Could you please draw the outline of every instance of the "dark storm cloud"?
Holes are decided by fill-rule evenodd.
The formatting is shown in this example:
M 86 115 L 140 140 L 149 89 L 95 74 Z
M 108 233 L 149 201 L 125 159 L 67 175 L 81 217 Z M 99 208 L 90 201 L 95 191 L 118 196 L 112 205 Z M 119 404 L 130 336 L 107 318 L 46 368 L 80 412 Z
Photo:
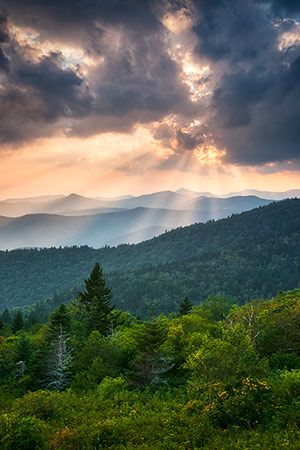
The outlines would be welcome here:
M 223 74 L 214 90 L 210 108 L 211 118 L 208 123 L 216 144 L 221 148 L 226 147 L 227 153 L 225 160 L 233 163 L 254 165 L 277 161 L 293 160 L 300 157 L 300 144 L 299 123 L 300 101 L 299 43 L 295 42 L 290 48 L 283 50 L 278 49 L 280 33 L 292 30 L 296 23 L 285 14 L 295 15 L 300 9 L 300 2 L 275 0 L 271 2 L 246 0 L 242 2 L 237 0 L 225 1 L 220 0 L 212 1 L 199 0 L 195 2 L 198 8 L 198 17 L 195 29 L 199 37 L 198 52 L 217 66 L 222 63 Z M 278 21 L 278 17 L 286 18 L 284 21 Z
M 84 0 L 76 2 L 67 0 L 63 1 L 30 0 L 26 2 L 15 0 L 3 1 L 8 13 L 9 19 L 13 24 L 30 27 L 39 33 L 44 38 L 70 45 L 80 43 L 82 49 L 87 55 L 92 54 L 96 62 L 99 57 L 99 66 L 92 70 L 88 79 L 82 75 L 82 70 L 64 67 L 63 56 L 57 52 L 33 62 L 26 47 L 21 49 L 17 42 L 11 40 L 7 45 L 6 55 L 0 53 L 0 64 L 3 59 L 3 66 L 10 66 L 10 71 L 5 84 L 5 89 L 2 93 L 2 115 L 4 122 L 0 127 L 2 142 L 51 134 L 54 130 L 56 120 L 58 129 L 63 126 L 69 135 L 86 136 L 108 131 L 129 131 L 136 123 L 145 123 L 160 119 L 166 115 L 176 111 L 191 115 L 195 109 L 188 97 L 188 88 L 180 79 L 179 65 L 170 58 L 165 41 L 166 30 L 160 22 L 161 7 L 154 1 L 123 0 L 109 1 Z M 119 33 L 117 44 L 110 40 L 109 33 Z M 32 124 L 32 120 L 40 122 L 34 133 Z M 27 100 L 32 97 L 32 104 Z
M 6 57 L 2 48 L 3 44 L 4 44 L 9 41 L 8 29 L 7 22 L 7 15 L 3 12 L 0 11 L 0 72 L 3 70 L 7 70 L 9 66 L 9 59 Z
M 155 128 L 153 135 L 156 140 L 160 142 L 163 146 L 167 148 L 171 148 L 178 154 L 182 153 L 186 151 L 191 151 L 195 149 L 202 144 L 207 143 L 209 138 L 207 137 L 208 129 L 205 125 L 200 125 L 187 128 L 181 127 L 178 125 L 170 125 L 163 123 Z
M 76 1 L 72 0 L 2 0 L 3 4 L 9 12 L 12 21 L 18 25 L 32 27 L 40 33 L 42 37 L 57 40 L 89 46 L 89 51 L 97 51 L 101 52 L 101 45 L 99 45 L 99 39 L 103 33 L 103 27 L 110 26 L 124 27 L 134 33 L 148 33 L 157 30 L 161 26 L 155 11 L 155 7 L 158 2 L 154 0 L 80 0 Z
M 268 54 L 276 44 L 276 32 L 266 12 L 262 10 L 261 6 L 252 0 L 196 0 L 198 21 L 194 28 L 199 38 L 198 51 L 201 56 L 206 56 L 209 60 L 216 61 L 224 59 L 235 64 L 252 61 L 264 54 Z
M 191 150 L 195 149 L 198 144 L 198 139 L 190 133 L 186 132 L 181 131 L 183 130 L 178 130 L 177 135 L 177 140 L 180 148 L 183 148 L 187 150 Z
M 26 52 L 20 49 L 14 40 L 5 39 L 5 44 L 0 52 L 0 69 L 3 69 L 1 78 L 0 103 L 0 138 L 2 142 L 16 142 L 30 139 L 45 135 L 51 135 L 55 129 L 55 122 L 63 118 L 78 117 L 85 113 L 89 108 L 91 99 L 86 85 L 80 75 L 71 70 L 61 68 L 60 61 L 60 55 L 56 53 L 41 58 L 36 62 L 26 57 Z
M 78 73 L 61 67 L 61 55 L 57 53 L 52 53 L 48 56 L 41 57 L 38 61 L 33 61 L 28 53 L 28 49 L 19 46 L 18 42 L 9 33 L 9 18 L 8 13 L 2 10 L 0 17 L 0 80 L 1 84 L 0 95 L 0 141 L 4 143 L 28 140 L 45 135 L 50 135 L 54 133 L 56 126 L 54 122 L 63 118 L 77 117 L 83 114 L 88 110 L 91 99 L 84 81 Z
M 4 54 L 1 48 L 0 51 L 0 71 L 3 70 L 7 71 L 9 67 L 9 60 Z
M 215 90 L 213 98 L 213 106 L 216 112 L 215 120 L 222 124 L 224 128 L 235 128 L 250 125 L 251 121 L 251 106 L 263 100 L 272 82 L 264 73 L 260 74 L 256 71 L 245 72 L 243 70 L 237 73 L 227 73 L 222 77 L 220 86 Z
M 222 87 L 217 90 L 214 97 L 216 114 L 211 125 L 217 132 L 216 137 L 217 143 L 227 146 L 227 161 L 245 164 L 260 164 L 275 161 L 293 160 L 300 157 L 300 131 L 299 122 L 300 100 L 300 57 L 298 56 L 288 65 L 278 64 L 277 73 L 267 73 L 267 77 L 253 76 L 251 83 L 248 74 L 240 73 L 224 77 L 221 83 Z M 248 82 L 250 85 L 241 92 L 241 100 L 237 95 L 241 86 Z
M 72 134 L 84 136 L 101 131 L 125 131 L 138 123 L 147 123 L 159 120 L 176 110 L 183 113 L 193 114 L 195 108 L 188 99 L 188 89 L 180 80 L 178 65 L 165 53 L 161 53 L 162 49 L 158 52 L 154 46 L 147 49 L 145 43 L 140 42 L 133 46 L 132 52 L 126 55 L 126 51 L 121 52 L 124 57 L 119 59 L 107 52 L 105 61 L 101 68 L 101 73 L 96 82 L 94 93 L 93 120 L 80 121 L 73 126 Z
M 26 87 L 34 87 L 35 91 L 42 103 L 46 106 L 44 116 L 48 120 L 54 120 L 58 117 L 65 115 L 75 117 L 86 113 L 89 108 L 89 97 L 87 88 L 84 86 L 84 82 L 82 78 L 72 70 L 62 70 L 59 66 L 59 54 L 53 53 L 48 57 L 44 57 L 37 63 L 32 63 L 27 61 L 23 61 L 21 66 L 16 68 L 14 75 L 17 84 Z
M 1 11 L 0 14 L 0 43 L 3 43 L 8 41 L 9 39 L 8 31 L 7 14 L 3 11 Z
M 85 23 L 91 23 L 98 19 L 106 23 L 121 25 L 123 24 L 145 27 L 157 25 L 157 19 L 153 11 L 153 6 L 155 2 L 151 0 L 121 0 L 103 0 L 99 1 L 91 0 L 79 0 L 75 2 L 71 0 L 28 0 L 25 2 L 21 0 L 3 0 L 7 7 L 12 9 L 12 16 L 18 18 L 20 23 L 27 24 L 34 24 L 35 27 L 45 29 L 49 24 L 53 25 L 54 21 L 61 25 L 68 26 L 68 24 L 73 24 L 82 26 Z
M 291 16 L 298 16 L 296 15 L 300 13 L 300 4 L 299 0 L 256 0 L 260 3 L 263 3 L 270 6 L 276 16 L 286 17 L 286 15 Z

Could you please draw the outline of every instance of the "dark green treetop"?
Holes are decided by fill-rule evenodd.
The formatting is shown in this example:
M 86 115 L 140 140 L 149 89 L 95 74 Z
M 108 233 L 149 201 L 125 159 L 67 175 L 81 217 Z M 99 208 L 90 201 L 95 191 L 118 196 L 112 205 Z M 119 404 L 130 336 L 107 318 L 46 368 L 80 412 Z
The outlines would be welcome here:
M 167 338 L 167 328 L 166 323 L 162 320 L 152 317 L 149 321 L 142 324 L 137 331 L 136 338 L 136 356 L 133 361 L 132 365 L 132 369 L 129 373 L 129 382 L 134 386 L 144 388 L 150 385 L 158 385 L 167 381 L 167 374 L 172 366 L 171 358 L 167 358 L 164 351 L 163 346 Z
M 23 316 L 21 311 L 19 310 L 16 314 L 13 320 L 12 326 L 12 330 L 13 334 L 20 330 L 24 327 L 24 321 Z
M 181 316 L 189 314 L 191 312 L 193 305 L 193 303 L 189 301 L 188 297 L 186 296 L 182 302 L 180 304 L 180 308 L 179 312 Z
M 79 292 L 78 297 L 79 301 L 84 305 L 87 313 L 87 327 L 89 333 L 94 330 L 98 330 L 103 335 L 109 334 L 112 321 L 110 314 L 114 308 L 110 301 L 112 296 L 111 295 L 111 289 L 105 286 L 105 281 L 103 277 L 103 272 L 98 262 L 97 261 L 89 277 L 85 282 L 85 292 Z
M 92 271 L 89 278 L 85 282 L 85 288 L 86 288 L 85 292 L 79 292 L 78 296 L 80 300 L 85 306 L 88 311 L 92 309 L 93 300 L 95 297 L 109 302 L 111 298 L 111 290 L 105 286 L 105 281 L 103 277 L 103 271 L 100 266 L 98 262 L 96 262 Z M 111 310 L 113 309 L 111 306 Z
M 65 305 L 63 303 L 60 307 L 55 310 L 50 316 L 50 327 L 52 330 L 57 329 L 61 326 L 63 327 L 64 332 L 69 332 L 70 328 L 70 325 L 71 321 L 69 313 Z
M 15 361 L 17 362 L 22 361 L 26 363 L 26 365 L 28 364 L 31 358 L 33 350 L 33 347 L 29 338 L 26 334 L 22 334 L 18 339 L 18 340 L 15 347 Z
M 7 308 L 3 311 L 2 316 L 2 321 L 5 323 L 10 323 L 11 321 L 11 315 L 8 309 Z

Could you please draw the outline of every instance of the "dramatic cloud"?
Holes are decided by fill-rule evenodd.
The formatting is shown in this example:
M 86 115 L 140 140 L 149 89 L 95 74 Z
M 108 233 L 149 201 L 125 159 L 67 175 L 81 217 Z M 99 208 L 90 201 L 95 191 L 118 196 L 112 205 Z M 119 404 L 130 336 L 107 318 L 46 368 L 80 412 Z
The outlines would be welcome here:
M 274 12 L 276 16 L 279 16 L 284 17 L 287 15 L 293 15 L 291 16 L 297 15 L 300 11 L 300 5 L 298 0 L 265 0 L 261 2 L 267 4 L 265 5 L 270 5 Z
M 214 100 L 215 116 L 211 125 L 215 130 L 215 139 L 227 148 L 226 160 L 246 164 L 260 164 L 272 161 L 280 161 L 299 158 L 300 154 L 300 132 L 299 125 L 300 97 L 299 85 L 300 75 L 300 57 L 296 56 L 289 64 L 278 64 L 277 73 L 269 72 L 260 74 L 258 70 L 253 74 L 240 72 L 222 77 L 221 87 L 215 91 Z
M 195 29 L 199 37 L 198 52 L 215 64 L 215 68 L 222 76 L 214 88 L 211 104 L 211 115 L 207 123 L 217 146 L 226 148 L 226 155 L 223 161 L 248 165 L 296 159 L 300 157 L 299 113 L 300 109 L 300 75 L 299 71 L 300 41 L 295 40 L 289 47 L 281 48 L 280 41 L 282 33 L 290 30 L 295 25 L 294 21 L 280 19 L 271 11 L 282 14 L 299 12 L 299 2 L 255 2 L 247 0 L 242 2 L 233 0 L 229 2 L 221 1 L 197 1 L 199 15 Z
M 109 132 L 129 132 L 142 124 L 152 133 L 151 151 L 157 152 L 152 159 L 157 162 L 157 155 L 163 155 L 161 167 L 169 167 L 186 153 L 193 154 L 192 160 L 203 162 L 209 159 L 220 164 L 259 165 L 292 161 L 296 164 L 300 157 L 299 113 L 300 109 L 300 5 L 298 0 L 101 0 L 1 0 L 0 32 L 0 137 L 3 147 L 47 136 L 88 137 Z M 143 156 L 137 155 L 133 167 L 139 166 Z M 129 167 L 132 163 L 124 163 L 123 167 Z M 148 152 L 147 161 L 152 161 Z
M 86 113 L 89 109 L 91 98 L 84 80 L 77 71 L 61 67 L 63 63 L 62 55 L 58 52 L 52 52 L 48 55 L 43 55 L 38 58 L 34 58 L 33 50 L 27 46 L 21 46 L 13 35 L 9 33 L 9 24 L 7 15 L 3 14 L 0 17 L 0 41 L 2 45 L 0 53 L 0 66 L 2 70 L 0 74 L 0 134 L 2 142 L 18 141 L 38 137 L 44 134 L 52 134 L 57 128 L 57 122 L 63 118 L 78 117 Z
M 10 0 L 4 3 L 8 12 L 8 18 L 3 16 L 4 25 L 11 28 L 10 38 L 4 33 L 6 46 L 5 53 L 0 54 L 0 62 L 7 71 L 2 83 L 2 115 L 5 119 L 0 131 L 3 142 L 37 137 L 62 131 L 70 135 L 86 136 L 109 131 L 128 131 L 134 125 L 160 119 L 175 111 L 187 113 L 192 109 L 188 87 L 181 79 L 180 66 L 168 55 L 167 30 L 159 20 L 162 10 L 155 2 L 126 1 L 114 2 L 83 1 L 79 2 L 33 1 L 25 2 Z M 72 47 L 73 55 L 66 55 Z

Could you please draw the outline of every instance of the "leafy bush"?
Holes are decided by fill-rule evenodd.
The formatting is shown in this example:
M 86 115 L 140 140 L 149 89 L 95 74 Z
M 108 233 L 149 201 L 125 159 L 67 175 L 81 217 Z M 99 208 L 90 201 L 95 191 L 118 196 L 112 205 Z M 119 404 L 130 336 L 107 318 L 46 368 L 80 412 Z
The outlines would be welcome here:
M 41 421 L 33 417 L 19 417 L 13 413 L 11 414 L 4 414 L 0 416 L 0 442 L 2 450 L 37 450 L 46 448 L 47 436 L 47 426 Z

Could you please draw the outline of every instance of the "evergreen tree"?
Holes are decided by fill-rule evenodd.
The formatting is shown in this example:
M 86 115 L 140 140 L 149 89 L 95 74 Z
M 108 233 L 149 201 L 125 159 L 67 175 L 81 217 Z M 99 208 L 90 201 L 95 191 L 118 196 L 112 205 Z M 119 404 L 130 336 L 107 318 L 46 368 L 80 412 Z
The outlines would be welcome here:
M 11 322 L 11 316 L 9 311 L 7 308 L 3 311 L 2 315 L 2 319 L 5 324 L 7 324 Z
M 193 305 L 193 303 L 189 301 L 188 297 L 186 296 L 182 302 L 180 304 L 180 308 L 179 313 L 181 316 L 186 315 L 187 315 L 191 312 Z
M 85 292 L 79 292 L 78 297 L 80 301 L 85 307 L 87 314 L 87 330 L 89 334 L 92 330 L 97 330 L 104 336 L 108 334 L 111 328 L 111 323 L 112 319 L 110 314 L 115 307 L 110 304 L 111 294 L 111 290 L 105 286 L 105 281 L 103 277 L 103 272 L 98 262 L 97 262 L 94 267 L 89 278 L 85 282 Z
M 13 321 L 12 326 L 12 330 L 13 334 L 14 334 L 23 328 L 24 324 L 23 316 L 21 311 L 19 310 L 16 314 Z
M 50 328 L 52 332 L 57 332 L 60 328 L 61 325 L 65 333 L 69 333 L 70 329 L 71 321 L 69 313 L 66 306 L 63 304 L 53 312 L 50 316 Z
M 37 324 L 38 323 L 35 316 L 31 314 L 28 318 L 26 324 L 26 328 L 28 329 L 33 325 Z
M 27 365 L 32 355 L 32 345 L 30 340 L 26 335 L 22 334 L 18 339 L 18 340 L 15 346 L 15 359 L 17 362 L 20 361 L 25 361 Z
M 171 359 L 166 357 L 162 347 L 167 337 L 167 328 L 163 322 L 159 319 L 151 318 L 148 322 L 144 322 L 139 329 L 136 337 L 137 349 L 137 354 L 133 362 L 132 369 L 129 374 L 129 380 L 131 384 L 137 387 L 145 387 L 148 385 L 157 385 L 166 382 L 166 374 L 171 369 L 172 365 Z
M 16 372 L 16 378 L 19 378 L 23 376 L 27 371 L 30 364 L 31 359 L 32 355 L 32 345 L 30 340 L 27 336 L 23 334 L 19 338 L 15 346 L 15 350 Z

